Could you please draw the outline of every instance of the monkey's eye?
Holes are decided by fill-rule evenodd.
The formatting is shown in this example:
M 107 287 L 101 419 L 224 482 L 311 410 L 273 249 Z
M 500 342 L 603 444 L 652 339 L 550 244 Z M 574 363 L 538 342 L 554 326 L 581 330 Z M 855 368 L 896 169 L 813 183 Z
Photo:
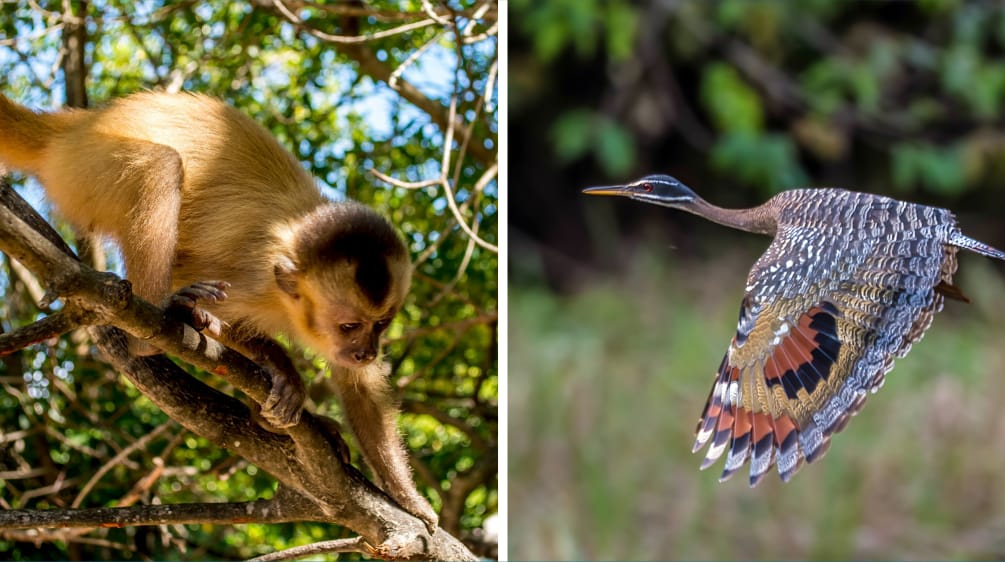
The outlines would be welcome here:
M 375 329 L 378 331 L 382 331 L 386 329 L 389 325 L 391 321 L 390 319 L 383 319 L 375 322 Z
M 361 323 L 344 323 L 339 325 L 340 331 L 344 333 L 349 333 L 357 330 L 361 327 Z

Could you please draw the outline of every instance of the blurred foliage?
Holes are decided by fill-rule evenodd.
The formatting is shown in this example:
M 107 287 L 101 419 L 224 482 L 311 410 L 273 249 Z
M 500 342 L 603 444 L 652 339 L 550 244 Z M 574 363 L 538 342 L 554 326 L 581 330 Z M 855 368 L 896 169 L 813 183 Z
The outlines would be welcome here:
M 374 169 L 405 182 L 439 177 L 445 135 L 430 115 L 363 70 L 343 47 L 302 32 L 271 8 L 255 2 L 181 2 L 100 0 L 86 3 L 88 94 L 93 105 L 145 88 L 198 91 L 222 98 L 266 127 L 299 157 L 332 198 L 357 198 L 387 214 L 402 231 L 417 261 L 411 295 L 389 334 L 385 350 L 394 367 L 393 380 L 405 411 L 400 422 L 413 459 L 419 488 L 440 512 L 443 527 L 463 538 L 476 532 L 497 508 L 497 255 L 473 244 L 459 229 L 440 186 L 409 190 L 380 184 L 367 170 Z M 0 368 L 0 477 L 4 482 L 0 503 L 3 508 L 67 508 L 100 468 L 110 468 L 81 499 L 81 507 L 116 506 L 143 477 L 164 470 L 149 488 L 139 488 L 137 500 L 149 503 L 244 501 L 272 495 L 276 481 L 255 467 L 182 430 L 94 357 L 86 337 L 74 335 L 36 345 L 6 359 Z M 497 143 L 496 100 L 490 69 L 497 58 L 495 36 L 463 43 L 436 24 L 365 43 L 391 70 L 406 65 L 401 75 L 445 114 L 452 95 L 479 151 L 453 152 L 457 181 L 452 186 L 465 221 L 486 241 L 497 244 L 497 182 L 476 183 L 491 165 Z M 0 557 L 11 559 L 245 558 L 285 547 L 344 536 L 347 531 L 327 525 L 306 523 L 281 525 L 209 525 L 87 530 L 48 540 L 26 531 L 0 535 Z M 62 106 L 66 84 L 60 69 L 63 2 L 0 3 L 0 90 L 16 101 L 42 109 Z M 427 18 L 420 1 L 408 2 L 375 1 L 357 5 L 376 15 L 350 17 L 324 6 L 296 8 L 297 15 L 315 28 L 335 34 L 371 33 Z M 22 276 L 4 259 L 0 280 L 2 329 L 6 332 L 40 318 Z M 309 409 L 337 416 L 338 409 L 325 385 L 322 365 L 313 355 L 296 355 L 304 373 L 317 373 Z M 464 26 L 478 2 L 461 0 L 444 3 Z M 120 461 L 111 459 L 163 423 L 167 429 Z M 34 204 L 41 194 L 32 182 L 17 183 Z M 214 376 L 202 380 L 228 390 Z M 479 22 L 474 35 L 487 31 Z
M 521 27 L 529 31 L 533 41 L 533 52 L 537 59 L 546 63 L 554 61 L 569 46 L 581 57 L 591 56 L 603 48 L 613 59 L 623 59 L 631 55 L 638 14 L 630 2 L 613 2 L 605 0 L 558 0 L 542 3 L 531 0 L 511 0 L 510 5 L 514 12 L 522 16 Z
M 511 2 L 510 117 L 512 184 L 516 193 L 525 190 L 535 197 L 514 197 L 512 203 L 517 279 L 538 260 L 549 282 L 560 289 L 577 286 L 566 260 L 604 260 L 594 237 L 584 245 L 584 235 L 601 212 L 613 213 L 622 231 L 639 232 L 643 224 L 665 214 L 611 201 L 586 200 L 577 194 L 580 187 L 621 182 L 649 173 L 673 173 L 713 203 L 750 207 L 785 189 L 810 186 L 840 186 L 978 213 L 1005 206 L 1005 113 L 1005 68 L 1000 55 L 1005 46 L 1005 5 L 993 2 L 878 2 L 699 0 Z M 1005 228 L 989 226 L 1005 237 Z
M 784 485 L 773 470 L 757 488 L 748 488 L 746 467 L 726 483 L 717 483 L 723 460 L 700 472 L 701 454 L 691 454 L 694 426 L 734 329 L 746 268 L 763 247 L 752 244 L 705 264 L 674 264 L 673 250 L 633 252 L 630 267 L 615 280 L 596 284 L 574 296 L 557 296 L 541 288 L 525 287 L 510 292 L 509 463 L 510 512 L 509 555 L 515 559 L 713 560 L 854 559 L 1000 559 L 1005 556 L 1005 422 L 1000 409 L 1005 393 L 998 380 L 1005 365 L 1001 300 L 1005 284 L 982 257 L 961 257 L 974 305 L 950 302 L 923 340 L 887 376 L 886 384 L 834 440 L 825 458 L 804 468 Z

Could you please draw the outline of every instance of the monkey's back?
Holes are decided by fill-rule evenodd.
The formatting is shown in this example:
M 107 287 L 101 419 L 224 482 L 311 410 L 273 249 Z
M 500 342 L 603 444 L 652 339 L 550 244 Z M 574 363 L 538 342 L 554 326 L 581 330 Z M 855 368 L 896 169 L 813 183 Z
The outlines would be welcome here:
M 290 152 L 257 123 L 219 100 L 202 95 L 143 92 L 116 100 L 101 109 L 61 113 L 73 117 L 60 133 L 53 135 L 45 150 L 44 164 L 37 173 L 60 211 L 80 227 L 110 234 L 122 242 L 132 221 L 146 220 L 136 205 L 145 190 L 172 189 L 172 170 L 181 169 L 181 193 L 171 285 L 176 288 L 201 279 L 227 279 L 238 289 L 260 273 L 265 253 L 261 249 L 272 241 L 275 229 L 325 202 L 313 179 Z
M 109 150 L 95 155 L 93 149 L 88 156 L 110 169 L 126 174 L 131 166 L 136 166 L 135 155 L 116 151 L 115 141 L 132 141 L 166 146 L 178 154 L 183 170 L 183 206 L 191 206 L 194 219 L 211 221 L 214 207 L 226 205 L 240 206 L 247 214 L 257 212 L 275 216 L 315 206 L 321 198 L 313 180 L 291 153 L 284 148 L 260 125 L 237 110 L 216 99 L 196 94 L 174 94 L 143 92 L 120 99 L 101 109 L 85 112 L 77 126 L 54 139 L 50 148 L 51 154 L 61 154 L 63 162 L 81 164 L 80 147 L 108 143 Z M 94 191 L 105 191 L 108 186 L 95 186 Z M 243 224 L 243 230 L 255 225 Z

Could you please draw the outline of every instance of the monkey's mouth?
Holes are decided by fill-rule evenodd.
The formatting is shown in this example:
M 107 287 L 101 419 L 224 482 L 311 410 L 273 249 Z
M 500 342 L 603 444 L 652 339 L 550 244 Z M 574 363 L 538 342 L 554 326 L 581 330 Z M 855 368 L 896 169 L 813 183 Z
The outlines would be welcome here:
M 336 354 L 334 359 L 340 366 L 348 368 L 357 368 L 364 367 L 372 363 L 377 357 L 376 352 L 346 350 Z

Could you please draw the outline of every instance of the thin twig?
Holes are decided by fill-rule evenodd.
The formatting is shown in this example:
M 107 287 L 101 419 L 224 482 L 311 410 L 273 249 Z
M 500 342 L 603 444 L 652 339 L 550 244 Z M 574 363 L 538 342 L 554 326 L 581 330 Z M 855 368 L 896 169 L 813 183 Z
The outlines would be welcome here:
M 450 157 L 453 140 L 454 126 L 447 128 L 441 172 L 440 182 L 444 189 L 448 205 L 458 224 L 464 232 L 480 246 L 494 253 L 498 253 L 498 247 L 480 238 L 467 224 L 458 208 L 450 181 L 446 174 L 450 167 Z M 457 99 L 456 95 L 451 98 L 448 123 L 454 123 L 456 113 Z
M 308 33 L 328 42 L 346 44 L 357 44 L 402 34 L 436 24 L 434 19 L 427 19 L 368 34 L 354 36 L 334 35 L 323 32 L 314 27 L 309 25 L 286 7 L 282 0 L 273 0 L 273 5 L 290 21 L 304 28 Z
M 435 20 L 439 24 L 447 26 L 452 26 L 452 22 L 444 16 L 439 15 L 429 0 L 421 0 L 423 10 L 430 18 Z
M 291 560 L 317 554 L 334 553 L 360 553 L 370 555 L 374 551 L 362 537 L 354 537 L 320 542 L 277 551 L 247 560 L 250 562 L 273 562 Z
M 40 30 L 31 34 L 15 36 L 7 39 L 0 39 L 0 46 L 12 46 L 18 42 L 23 40 L 32 41 L 38 39 L 55 32 L 59 31 L 64 27 L 64 23 L 58 23 Z
M 409 182 L 401 180 L 398 180 L 380 172 L 372 167 L 368 171 L 383 181 L 397 187 L 408 189 L 418 189 L 435 186 L 440 183 L 440 179 L 434 179 L 417 182 Z
M 73 508 L 78 508 L 86 496 L 102 477 L 106 473 L 113 468 L 134 451 L 143 447 L 175 423 L 172 419 L 157 427 L 149 433 L 124 449 L 100 468 L 81 490 L 70 506 Z
M 412 53 L 392 72 L 388 81 L 388 86 L 397 91 L 397 83 L 400 77 L 408 67 L 416 61 L 429 48 L 437 42 L 445 35 L 446 31 L 440 31 L 429 40 L 427 41 Z

